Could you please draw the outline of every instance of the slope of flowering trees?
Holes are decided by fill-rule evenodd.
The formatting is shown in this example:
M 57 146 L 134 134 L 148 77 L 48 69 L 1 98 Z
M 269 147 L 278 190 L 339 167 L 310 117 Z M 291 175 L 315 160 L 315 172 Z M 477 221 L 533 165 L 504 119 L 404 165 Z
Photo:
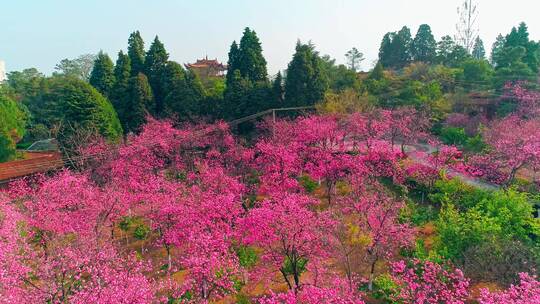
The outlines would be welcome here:
M 407 146 L 428 140 L 429 123 L 415 109 L 380 110 L 343 116 L 315 115 L 289 120 L 266 121 L 260 125 L 259 135 L 250 141 L 235 136 L 225 123 L 173 126 L 172 122 L 149 119 L 139 135 L 130 135 L 121 146 L 99 141 L 81 150 L 81 160 L 74 169 L 17 181 L 0 195 L 0 303 L 212 303 L 219 300 L 255 303 L 316 303 L 361 304 L 382 293 L 381 278 L 389 275 L 392 287 L 386 298 L 405 303 L 463 303 L 469 296 L 469 280 L 450 262 L 443 262 L 440 256 L 422 256 L 417 243 L 422 239 L 420 227 L 406 217 L 410 213 L 409 182 L 429 170 L 429 179 L 438 180 L 440 172 L 465 166 L 456 147 L 442 146 L 434 153 L 425 153 L 424 158 L 408 156 Z M 533 302 L 537 283 L 534 277 L 522 275 L 522 284 L 497 293 L 482 292 L 483 303 L 500 303 L 504 297 L 515 297 L 518 289 L 526 289 Z M 501 154 L 503 147 L 493 146 Z

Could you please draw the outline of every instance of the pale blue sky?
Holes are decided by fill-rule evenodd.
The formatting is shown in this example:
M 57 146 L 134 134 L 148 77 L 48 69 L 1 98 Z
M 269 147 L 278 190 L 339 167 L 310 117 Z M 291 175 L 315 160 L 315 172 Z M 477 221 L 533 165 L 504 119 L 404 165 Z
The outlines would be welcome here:
M 367 59 L 363 64 L 364 69 L 370 68 L 377 55 L 380 41 L 385 32 L 396 30 L 407 24 L 415 34 L 419 24 L 429 23 L 437 39 L 446 34 L 454 35 L 457 18 L 456 8 L 462 0 L 221 0 L 195 0 L 191 1 L 167 0 L 0 0 L 0 60 L 6 61 L 7 71 L 35 67 L 46 73 L 52 73 L 55 64 L 63 58 L 73 58 L 84 53 L 95 53 L 102 49 L 115 59 L 118 50 L 125 49 L 129 32 L 139 29 L 148 46 L 156 33 L 165 45 L 172 59 L 182 63 L 190 62 L 205 55 L 225 61 L 230 43 L 240 38 L 243 28 L 248 26 L 254 29 L 260 37 L 270 74 L 285 68 L 292 55 L 296 39 L 311 40 L 321 53 L 330 55 L 340 62 L 344 62 L 344 53 L 353 46 L 365 53 Z M 540 40 L 540 0 L 478 0 L 480 12 L 479 24 L 481 36 L 489 49 L 497 34 L 501 32 L 505 34 L 522 20 L 527 23 L 533 40 Z

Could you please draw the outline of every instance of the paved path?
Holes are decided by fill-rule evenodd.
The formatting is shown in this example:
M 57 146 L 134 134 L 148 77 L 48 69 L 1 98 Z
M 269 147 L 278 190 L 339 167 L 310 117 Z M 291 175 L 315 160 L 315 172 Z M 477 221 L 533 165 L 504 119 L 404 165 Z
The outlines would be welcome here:
M 488 190 L 496 190 L 500 188 L 500 186 L 495 184 L 489 183 L 473 177 L 465 175 L 461 173 L 451 169 L 446 169 L 449 175 L 457 177 L 463 181 L 464 183 L 481 189 Z M 406 152 L 410 152 L 419 151 L 424 152 L 430 154 L 436 151 L 436 147 L 428 144 L 415 144 L 413 145 L 405 145 L 404 148 Z M 423 159 L 417 156 L 413 152 L 407 155 L 416 162 L 429 166 L 431 165 Z

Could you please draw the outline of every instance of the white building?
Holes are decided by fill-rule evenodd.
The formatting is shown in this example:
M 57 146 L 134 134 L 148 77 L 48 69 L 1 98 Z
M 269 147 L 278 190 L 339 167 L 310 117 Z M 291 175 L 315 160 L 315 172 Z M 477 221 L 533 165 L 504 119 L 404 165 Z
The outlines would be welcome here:
M 5 65 L 4 61 L 0 60 L 0 82 L 2 82 L 6 80 L 6 74 Z

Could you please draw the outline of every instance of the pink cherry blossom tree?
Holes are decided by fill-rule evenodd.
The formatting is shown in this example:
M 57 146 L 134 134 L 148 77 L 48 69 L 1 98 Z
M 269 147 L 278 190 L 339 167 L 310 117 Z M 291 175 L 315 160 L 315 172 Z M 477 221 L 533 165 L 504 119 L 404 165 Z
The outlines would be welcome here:
M 522 304 L 527 304 L 540 303 L 540 281 L 537 280 L 535 276 L 532 276 L 526 273 L 519 273 L 521 281 L 519 285 L 511 285 L 507 290 L 496 292 L 491 292 L 486 289 L 481 289 L 481 295 L 479 299 L 480 304 L 501 304 L 505 303 Z
M 540 168 L 540 126 L 540 120 L 523 120 L 516 116 L 510 116 L 499 121 L 494 122 L 484 133 L 485 142 L 492 148 L 486 155 L 480 155 L 472 158 L 470 162 L 474 173 L 491 181 L 508 187 L 514 180 L 516 175 L 519 170 L 525 168 L 536 171 Z
M 366 253 L 365 258 L 369 266 L 369 278 L 368 287 L 371 291 L 377 263 L 381 260 L 392 258 L 399 249 L 411 246 L 414 239 L 414 230 L 406 224 L 400 223 L 398 219 L 399 212 L 403 205 L 403 203 L 392 198 L 387 194 L 382 186 L 376 184 L 372 187 L 367 187 L 360 181 L 352 180 L 353 190 L 349 196 L 343 200 L 344 212 L 353 215 L 356 220 L 354 222 L 369 239 L 365 249 Z
M 324 212 L 320 213 L 310 210 L 310 206 L 315 203 L 311 198 L 297 194 L 284 194 L 278 197 L 261 202 L 260 206 L 251 210 L 249 214 L 242 222 L 241 231 L 244 243 L 254 245 L 262 249 L 261 262 L 280 274 L 291 290 L 297 290 L 302 286 L 301 277 L 303 271 L 316 268 L 329 253 L 329 244 L 328 237 L 332 221 Z
M 460 269 L 449 269 L 450 266 L 445 266 L 428 261 L 421 261 L 416 258 L 409 262 L 401 261 L 393 263 L 391 271 L 393 279 L 399 286 L 399 293 L 394 300 L 399 302 L 421 304 L 436 304 L 440 303 L 463 304 L 468 296 L 469 281 L 464 276 Z
M 365 304 L 361 299 L 362 295 L 357 291 L 348 287 L 347 283 L 341 279 L 337 278 L 331 282 L 331 287 L 318 287 L 311 285 L 304 285 L 296 294 L 292 289 L 285 293 L 273 293 L 269 296 L 259 299 L 258 303 L 263 304 L 317 304 L 321 303 L 338 304 Z

